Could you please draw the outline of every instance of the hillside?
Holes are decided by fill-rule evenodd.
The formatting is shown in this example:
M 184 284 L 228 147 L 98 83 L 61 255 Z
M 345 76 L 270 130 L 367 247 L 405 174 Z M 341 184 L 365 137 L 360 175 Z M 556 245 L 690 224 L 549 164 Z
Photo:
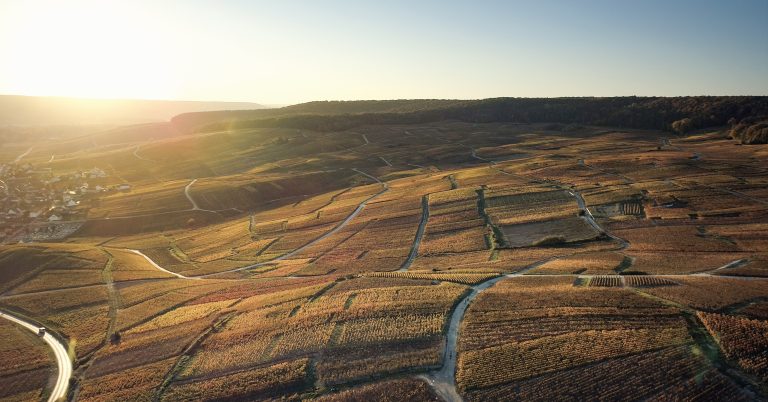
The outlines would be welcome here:
M 7 315 L 0 323 L 7 368 L 0 370 L 0 397 L 38 401 L 55 383 L 70 389 L 71 400 L 87 402 L 113 400 L 378 400 L 381 394 L 400 400 L 436 401 L 541 400 L 766 400 L 766 327 L 768 320 L 768 172 L 764 163 L 768 145 L 740 146 L 723 127 L 678 135 L 660 131 L 555 123 L 479 123 L 451 120 L 417 124 L 369 124 L 350 130 L 327 131 L 274 127 L 225 130 L 179 135 L 172 123 L 138 124 L 59 141 L 27 139 L 0 147 L 4 229 L 0 238 L 0 311 L 27 321 L 32 330 L 44 327 L 61 342 L 63 360 L 55 360 L 43 342 Z M 723 113 L 750 114 L 760 98 L 660 99 L 619 107 L 627 98 L 589 101 L 604 108 L 604 115 L 586 115 L 585 100 L 548 100 L 572 105 L 555 110 L 540 105 L 514 106 L 529 119 L 570 118 L 611 119 L 628 110 L 627 124 L 643 124 L 642 111 L 678 110 L 671 118 L 704 116 L 726 105 L 738 106 Z M 531 101 L 489 100 L 450 105 L 450 101 L 315 103 L 285 109 L 360 113 L 316 115 L 319 119 L 377 118 L 462 112 L 475 119 L 492 106 Z M 73 373 L 57 374 L 59 364 L 72 363 Z M 499 107 L 498 119 L 511 110 Z
M 48 97 L 0 95 L 0 125 L 67 125 L 100 124 L 118 125 L 168 121 L 172 117 L 181 113 L 231 109 L 259 109 L 264 107 L 256 103 L 234 102 L 206 102 L 184 101 L 146 100 L 79 99 L 56 97 Z
M 174 117 L 171 121 L 182 130 L 199 130 L 208 131 L 226 128 L 276 127 L 307 129 L 325 131 L 341 130 L 372 124 L 415 124 L 451 120 L 475 123 L 554 123 L 592 125 L 644 129 L 672 130 L 681 131 L 722 126 L 768 114 L 768 97 L 702 97 L 687 97 L 537 98 L 499 98 L 465 101 L 406 100 L 392 101 L 315 102 L 277 109 L 260 111 L 189 113 Z

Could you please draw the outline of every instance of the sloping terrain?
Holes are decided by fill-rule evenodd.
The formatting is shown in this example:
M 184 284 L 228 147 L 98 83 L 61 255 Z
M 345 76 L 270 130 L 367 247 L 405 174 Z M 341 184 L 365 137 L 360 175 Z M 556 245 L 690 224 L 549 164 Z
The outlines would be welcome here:
M 737 145 L 722 127 L 678 136 L 669 132 L 586 125 L 441 120 L 411 124 L 362 124 L 344 130 L 244 126 L 122 143 L 38 143 L 22 160 L 60 176 L 98 167 L 107 174 L 90 182 L 108 187 L 128 183 L 129 188 L 99 193 L 81 204 L 77 231 L 59 240 L 0 246 L 0 308 L 39 322 L 69 346 L 75 368 L 68 397 L 75 400 L 365 400 L 376 394 L 415 400 L 475 400 L 646 399 L 762 400 L 766 393 L 762 331 L 768 319 L 768 173 L 766 145 Z M 0 338 L 0 351 L 16 364 L 0 376 L 9 396 L 39 397 L 50 393 L 53 362 L 33 336 L 21 337 L 5 322 L 2 328 L 23 350 Z M 463 107 L 450 100 L 416 104 L 404 101 L 369 105 L 307 104 L 307 113 L 324 113 L 336 107 L 348 114 L 417 113 Z M 644 100 L 633 108 L 653 108 L 674 101 Z M 213 115 L 176 118 L 196 126 Z M 46 235 L 43 223 L 29 226 Z

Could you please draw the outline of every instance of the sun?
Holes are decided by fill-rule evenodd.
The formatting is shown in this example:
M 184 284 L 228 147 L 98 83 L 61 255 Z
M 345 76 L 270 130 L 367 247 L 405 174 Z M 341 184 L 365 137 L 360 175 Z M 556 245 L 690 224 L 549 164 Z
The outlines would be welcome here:
M 172 71 L 177 67 L 173 60 L 173 42 L 157 29 L 158 19 L 143 10 L 131 7 L 129 3 L 120 6 L 110 2 L 67 2 L 51 1 L 43 7 L 36 3 L 33 8 L 24 3 L 13 4 L 14 21 L 2 29 L 2 40 L 10 51 L 2 66 L 4 86 L 16 93 L 32 95 L 57 95 L 79 97 L 114 98 L 173 98 L 178 92 L 178 81 Z

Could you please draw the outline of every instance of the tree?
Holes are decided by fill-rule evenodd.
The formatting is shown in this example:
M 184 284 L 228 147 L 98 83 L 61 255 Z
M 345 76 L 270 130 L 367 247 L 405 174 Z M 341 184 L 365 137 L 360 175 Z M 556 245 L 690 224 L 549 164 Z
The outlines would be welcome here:
M 672 123 L 672 130 L 679 134 L 683 134 L 693 128 L 693 121 L 689 118 L 685 118 L 676 121 Z

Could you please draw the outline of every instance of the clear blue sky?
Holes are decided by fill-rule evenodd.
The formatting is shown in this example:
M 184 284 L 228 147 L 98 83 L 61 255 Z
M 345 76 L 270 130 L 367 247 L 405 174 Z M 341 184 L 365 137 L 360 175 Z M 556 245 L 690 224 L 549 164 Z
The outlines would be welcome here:
M 479 98 L 499 96 L 736 95 L 768 95 L 768 0 L 700 1 L 689 0 L 457 1 L 366 1 L 360 0 L 286 1 L 176 1 L 0 0 L 0 93 L 78 96 L 253 101 L 272 105 L 324 99 Z

